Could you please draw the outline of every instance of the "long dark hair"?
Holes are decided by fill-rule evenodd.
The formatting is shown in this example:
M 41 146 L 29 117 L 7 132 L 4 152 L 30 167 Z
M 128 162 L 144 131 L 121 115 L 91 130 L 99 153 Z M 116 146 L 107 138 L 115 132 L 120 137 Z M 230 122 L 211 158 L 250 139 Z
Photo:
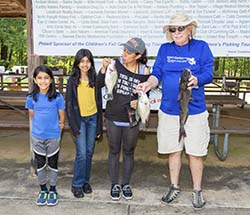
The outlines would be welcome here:
M 89 71 L 88 72 L 89 83 L 89 87 L 93 87 L 95 86 L 96 76 L 96 72 L 94 63 L 94 59 L 92 54 L 90 50 L 86 49 L 81 49 L 76 53 L 72 69 L 71 76 L 74 80 L 76 85 L 78 86 L 80 82 L 81 73 L 79 67 L 80 62 L 82 58 L 87 57 L 88 59 L 91 63 L 91 67 Z
M 27 95 L 32 95 L 34 101 L 37 101 L 37 96 L 40 91 L 39 87 L 34 81 L 34 80 L 40 72 L 43 72 L 49 75 L 51 79 L 51 82 L 48 91 L 47 90 L 48 100 L 50 101 L 55 98 L 57 97 L 58 93 L 56 92 L 55 81 L 54 76 L 52 70 L 48 67 L 44 65 L 39 65 L 41 66 L 36 67 L 33 73 L 33 88 L 32 92 Z
M 140 55 L 142 56 L 138 59 L 137 58 L 137 63 L 145 64 L 146 65 L 148 60 L 147 57 L 147 50 L 145 49 L 144 53 Z M 139 54 L 138 52 L 137 54 Z

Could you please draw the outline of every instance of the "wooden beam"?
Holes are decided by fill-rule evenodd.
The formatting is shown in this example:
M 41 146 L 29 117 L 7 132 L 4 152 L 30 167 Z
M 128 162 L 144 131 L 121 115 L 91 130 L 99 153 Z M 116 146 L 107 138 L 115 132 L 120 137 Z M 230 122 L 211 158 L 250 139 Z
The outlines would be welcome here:
M 33 71 L 35 68 L 43 63 L 43 58 L 40 56 L 34 54 L 33 43 L 33 29 L 32 6 L 32 0 L 26 0 L 26 14 L 27 32 L 27 36 L 28 60 L 28 73 L 29 87 L 29 91 L 31 91 L 32 87 L 33 80 L 32 75 L 33 75 Z
M 0 17 L 17 18 L 22 17 L 26 17 L 26 4 L 25 0 L 1 0 L 0 3 Z
M 6 12 L 2 11 L 4 12 L 0 12 L 0 17 L 11 18 L 25 18 L 26 17 L 26 13 L 25 12 L 21 13 L 23 12 Z
M 18 5 L 25 11 L 26 11 L 26 0 L 15 0 L 15 1 L 17 4 Z

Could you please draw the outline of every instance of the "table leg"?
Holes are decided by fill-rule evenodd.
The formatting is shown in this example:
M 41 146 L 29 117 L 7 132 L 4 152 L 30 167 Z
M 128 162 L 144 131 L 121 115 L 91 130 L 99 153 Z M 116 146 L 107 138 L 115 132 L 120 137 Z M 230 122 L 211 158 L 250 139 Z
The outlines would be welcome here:
M 220 107 L 221 109 L 220 105 L 216 104 L 213 104 L 212 111 L 212 126 L 213 128 L 217 128 L 219 127 L 220 113 Z M 210 142 L 216 145 L 218 145 L 218 134 L 213 134 L 212 136 L 211 134 L 211 138 Z

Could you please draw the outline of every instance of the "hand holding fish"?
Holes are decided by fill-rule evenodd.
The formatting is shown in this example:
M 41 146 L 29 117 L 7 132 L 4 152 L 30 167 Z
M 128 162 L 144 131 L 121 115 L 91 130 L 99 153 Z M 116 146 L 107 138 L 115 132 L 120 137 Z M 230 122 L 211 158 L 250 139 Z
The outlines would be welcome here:
M 154 88 L 158 85 L 158 79 L 155 77 L 154 76 L 150 76 L 146 82 L 141 83 L 137 85 L 136 90 L 137 93 L 143 92 L 145 93 Z
M 108 100 L 113 100 L 113 90 L 117 82 L 118 77 L 118 73 L 116 69 L 115 62 L 115 60 L 112 60 L 108 66 L 109 67 L 105 70 L 107 70 L 105 75 L 105 83 L 107 95 L 106 93 L 105 98 L 108 102 Z M 109 61 L 105 61 L 106 63 Z
M 105 73 L 107 69 L 109 64 L 111 63 L 111 59 L 107 58 L 103 58 L 102 65 L 102 66 L 101 70 L 100 70 L 103 75 Z
M 197 87 L 198 83 L 198 80 L 196 76 L 191 75 L 191 77 L 189 79 L 189 83 L 187 84 L 188 88 L 186 89 L 191 90 L 193 90 L 191 89 Z
M 130 107 L 134 109 L 138 108 L 137 107 L 138 100 L 133 100 L 131 101 L 130 102 Z

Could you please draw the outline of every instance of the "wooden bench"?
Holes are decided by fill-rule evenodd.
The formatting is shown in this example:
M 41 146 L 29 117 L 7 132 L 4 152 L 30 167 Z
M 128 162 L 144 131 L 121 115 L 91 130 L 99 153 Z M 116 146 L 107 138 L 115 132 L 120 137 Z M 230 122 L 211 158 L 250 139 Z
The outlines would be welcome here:
M 22 114 L 23 115 L 27 115 L 26 112 L 22 110 L 22 109 L 15 105 L 16 104 L 21 104 L 22 107 L 24 107 L 26 96 L 28 92 L 24 91 L 4 91 L 0 90 L 0 104 L 1 104 L 10 108 Z
M 222 161 L 226 160 L 228 154 L 229 144 L 229 138 L 230 134 L 250 135 L 250 127 L 248 128 L 211 128 L 210 130 L 210 134 L 216 134 L 218 139 L 218 135 L 224 135 L 224 138 L 222 147 L 222 151 L 220 151 L 219 142 L 218 140 L 212 142 L 214 145 L 215 153 L 218 158 Z M 3 129 L 29 129 L 29 121 L 27 120 L 21 120 L 17 121 L 9 120 L 0 120 L 0 128 Z M 157 128 L 150 127 L 152 128 L 148 128 L 143 132 L 155 133 L 157 132 Z M 70 131 L 70 129 L 67 123 L 66 124 L 64 130 L 65 131 Z M 106 127 L 103 127 L 104 131 L 106 130 Z

